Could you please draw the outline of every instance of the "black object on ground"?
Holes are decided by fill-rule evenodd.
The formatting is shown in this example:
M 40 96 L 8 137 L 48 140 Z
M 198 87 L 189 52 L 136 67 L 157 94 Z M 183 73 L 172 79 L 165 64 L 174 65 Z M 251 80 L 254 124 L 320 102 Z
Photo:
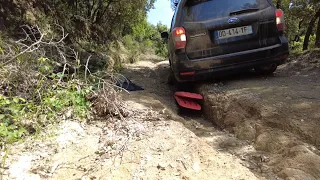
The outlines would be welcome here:
M 117 86 L 122 88 L 128 91 L 140 91 L 145 89 L 143 88 L 142 87 L 135 84 L 128 79 L 126 78 L 127 79 L 121 82 L 117 82 L 116 84 Z

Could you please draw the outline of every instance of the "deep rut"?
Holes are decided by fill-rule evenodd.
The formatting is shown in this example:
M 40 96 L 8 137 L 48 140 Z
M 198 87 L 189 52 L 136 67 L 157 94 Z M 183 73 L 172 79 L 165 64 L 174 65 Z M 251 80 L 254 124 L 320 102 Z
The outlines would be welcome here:
M 177 89 L 173 86 L 167 85 L 168 69 L 169 67 L 167 61 L 157 61 L 153 62 L 147 61 L 142 61 L 129 66 L 124 72 L 125 76 L 135 83 L 144 87 L 146 91 L 140 92 L 134 92 L 130 95 L 126 96 L 127 98 L 151 108 L 157 111 L 167 113 L 169 117 L 181 123 L 198 137 L 211 146 L 213 150 L 229 154 L 238 157 L 235 159 L 241 159 L 239 162 L 244 166 L 250 169 L 262 180 L 264 176 L 268 176 L 268 179 L 276 179 L 276 175 L 271 172 L 266 175 L 261 174 L 259 163 L 258 161 L 261 154 L 255 151 L 255 149 L 246 141 L 240 140 L 233 135 L 225 131 L 219 131 L 212 121 L 207 121 L 202 112 L 179 111 L 179 109 L 173 97 L 174 93 Z M 190 85 L 190 87 L 182 87 L 190 92 L 197 92 L 201 91 L 198 85 Z

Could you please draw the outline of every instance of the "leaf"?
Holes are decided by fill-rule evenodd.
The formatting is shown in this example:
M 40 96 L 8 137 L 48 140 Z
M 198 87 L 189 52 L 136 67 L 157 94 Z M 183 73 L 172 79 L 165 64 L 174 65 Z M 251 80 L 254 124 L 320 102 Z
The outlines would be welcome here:
M 5 117 L 5 115 L 4 114 L 0 114 L 0 120 L 4 119 Z
M 6 100 L 3 102 L 7 105 L 11 104 L 12 103 L 8 100 Z
M 3 56 L 4 55 L 4 51 L 0 46 L 0 52 Z
M 57 77 L 60 78 L 64 77 L 63 76 L 63 74 L 64 73 L 61 72 L 57 73 Z
M 27 101 L 23 98 L 19 98 L 19 100 L 25 103 Z
M 17 104 L 19 103 L 19 98 L 13 98 L 13 102 Z

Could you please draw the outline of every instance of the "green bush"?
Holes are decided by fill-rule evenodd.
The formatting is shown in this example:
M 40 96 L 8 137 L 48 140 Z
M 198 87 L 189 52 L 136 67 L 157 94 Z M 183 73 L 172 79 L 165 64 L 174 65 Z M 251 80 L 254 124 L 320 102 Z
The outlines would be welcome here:
M 30 104 L 25 102 L 27 101 L 23 99 L 18 97 L 10 98 L 8 98 L 2 95 L 0 95 L 0 138 L 1 136 L 0 146 L 3 146 L 3 144 L 8 143 L 12 143 L 18 140 L 20 140 L 26 131 L 21 124 L 19 120 L 19 118 L 23 117 L 25 114 L 29 112 Z
M 151 54 L 155 53 L 160 56 L 163 57 L 168 57 L 167 44 L 167 40 L 162 39 L 160 35 L 161 31 L 162 32 L 168 31 L 168 28 L 164 25 L 160 23 L 155 26 L 148 23 L 145 18 L 145 20 L 133 27 L 133 31 L 131 34 L 125 35 L 122 39 L 124 46 L 128 49 L 129 53 L 129 61 L 130 63 L 135 62 L 139 54 Z
M 122 41 L 126 48 L 130 50 L 135 49 L 137 48 L 138 42 L 134 40 L 134 39 L 131 35 L 127 35 L 123 37 L 122 40 Z
M 49 123 L 58 123 L 61 118 L 61 114 L 63 114 L 66 109 L 71 108 L 71 114 L 75 117 L 82 118 L 86 118 L 89 112 L 90 108 L 90 102 L 86 101 L 85 95 L 91 92 L 92 88 L 88 88 L 77 90 L 77 85 L 73 80 L 67 84 L 69 86 L 62 88 L 58 88 L 53 85 L 52 89 L 45 90 L 48 91 L 42 95 L 40 102 L 32 100 L 26 100 L 22 98 L 17 96 L 13 97 L 6 97 L 0 94 L 0 135 L 2 143 L 11 143 L 21 139 L 24 135 L 28 134 L 28 132 L 40 129 Z M 31 123 L 33 127 L 29 127 Z
M 66 110 L 70 111 L 74 119 L 82 119 L 86 118 L 90 111 L 90 104 L 85 97 L 88 93 L 92 91 L 92 85 L 83 81 L 82 74 L 78 73 L 79 67 L 75 66 L 77 73 L 73 74 L 63 73 L 63 71 L 55 70 L 57 63 L 56 58 L 61 58 L 59 54 L 50 57 L 46 56 L 52 48 L 42 45 L 35 51 L 24 53 L 19 56 L 7 65 L 2 65 L 0 73 L 1 80 L 0 81 L 1 88 L 0 97 L 0 147 L 20 140 L 26 135 L 38 132 L 44 127 L 51 123 L 57 123 L 62 120 L 64 115 L 66 114 Z M 10 59 L 21 52 L 21 44 L 7 42 L 0 43 L 0 54 L 4 54 L 4 57 L 9 56 Z M 53 44 L 61 47 L 63 46 L 62 50 L 67 48 L 61 44 Z M 62 51 L 60 53 L 64 53 L 63 57 L 67 57 L 67 51 Z M 1 59 L 0 63 L 7 62 L 7 59 Z M 72 65 L 72 61 L 67 58 L 68 64 Z M 9 46 L 11 50 L 10 54 L 6 54 L 9 49 Z

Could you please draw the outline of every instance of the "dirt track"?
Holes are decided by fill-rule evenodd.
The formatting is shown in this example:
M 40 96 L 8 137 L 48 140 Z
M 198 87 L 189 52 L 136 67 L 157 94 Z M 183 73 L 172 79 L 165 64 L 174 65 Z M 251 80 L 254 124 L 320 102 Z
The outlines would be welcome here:
M 67 120 L 63 121 L 58 127 L 54 128 L 42 135 L 52 134 L 49 139 L 35 141 L 31 140 L 13 148 L 9 157 L 10 164 L 3 179 L 18 179 L 22 177 L 26 179 L 211 179 L 320 179 L 319 129 L 320 87 L 319 73 L 318 69 L 303 71 L 301 67 L 294 71 L 294 66 L 284 66 L 273 76 L 259 76 L 252 72 L 247 72 L 233 77 L 225 78 L 219 81 L 202 83 L 193 87 L 205 96 L 204 116 L 200 113 L 177 114 L 178 109 L 173 98 L 174 87 L 167 85 L 168 63 L 157 58 L 148 56 L 145 60 L 128 66 L 124 71 L 124 75 L 138 85 L 142 86 L 145 90 L 122 95 L 131 113 L 125 121 L 110 117 L 87 124 L 82 124 Z
M 8 159 L 10 163 L 5 172 L 4 179 L 84 179 L 206 179 L 210 180 L 233 179 L 258 179 L 256 175 L 244 166 L 240 158 L 220 147 L 220 142 L 219 138 L 223 138 L 224 147 L 228 146 L 229 141 L 242 142 L 225 132 L 217 131 L 211 122 L 205 121 L 201 114 L 184 116 L 179 116 L 172 95 L 174 90 L 166 84 L 168 64 L 157 59 L 149 59 L 129 66 L 123 73 L 137 84 L 143 86 L 146 90 L 134 92 L 130 94 L 123 93 L 123 98 L 127 103 L 130 114 L 126 119 L 120 120 L 111 116 L 88 124 L 65 120 L 55 128 L 51 128 L 45 133 L 39 136 L 46 138 L 35 140 L 31 139 L 18 146 L 12 147 Z M 208 145 L 206 140 L 216 142 L 216 147 Z M 51 134 L 50 138 L 46 134 Z
M 264 76 L 250 71 L 195 85 L 196 90 L 205 96 L 204 112 L 205 118 L 189 115 L 185 116 L 182 123 L 199 137 L 204 140 L 215 149 L 222 149 L 238 157 L 243 160 L 242 164 L 246 166 L 260 178 L 275 179 L 279 178 L 320 179 L 320 136 L 318 132 L 320 128 L 320 78 L 319 63 L 317 57 L 310 57 L 306 55 L 285 65 L 281 66 L 274 75 Z M 139 97 L 139 102 L 153 108 L 160 110 L 164 103 L 173 113 L 177 111 L 172 95 L 175 90 L 165 84 L 168 70 L 168 65 L 164 62 L 146 62 L 142 61 L 132 66 L 126 75 L 136 83 L 145 87 L 144 97 Z M 214 129 L 212 123 L 221 130 L 226 130 L 236 136 L 234 137 Z M 192 128 L 192 122 L 200 124 L 201 128 Z M 153 104 L 154 99 L 159 102 Z

